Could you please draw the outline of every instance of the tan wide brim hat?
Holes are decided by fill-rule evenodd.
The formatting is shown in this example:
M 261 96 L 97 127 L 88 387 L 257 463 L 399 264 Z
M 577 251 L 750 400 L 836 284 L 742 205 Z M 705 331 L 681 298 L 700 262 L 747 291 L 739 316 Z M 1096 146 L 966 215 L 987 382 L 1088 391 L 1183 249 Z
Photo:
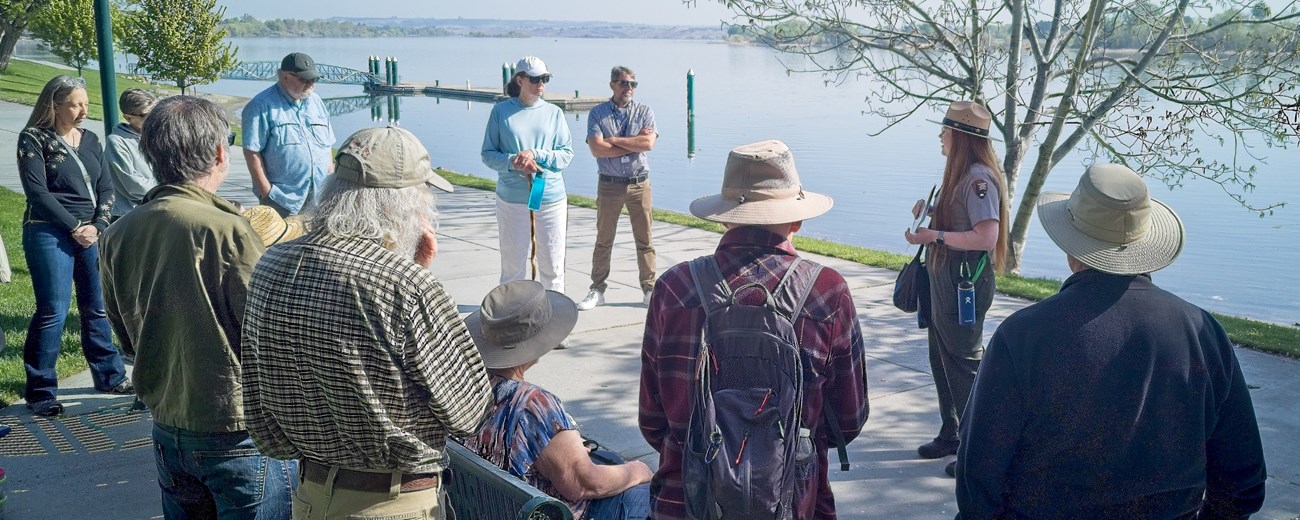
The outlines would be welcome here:
M 303 235 L 307 229 L 303 217 L 295 215 L 284 219 L 271 206 L 259 205 L 242 210 L 242 215 L 247 219 L 254 230 L 260 237 L 265 247 L 295 239 Z
M 576 304 L 562 293 L 546 290 L 540 283 L 530 280 L 518 280 L 499 285 L 487 294 L 478 310 L 466 317 L 465 323 L 478 348 L 485 367 L 491 369 L 504 369 L 523 365 L 539 358 L 559 345 L 569 334 L 576 324 L 578 316 Z
M 1154 272 L 1170 265 L 1180 253 L 1185 241 L 1185 231 L 1181 219 L 1168 205 L 1149 197 L 1147 187 L 1141 177 L 1126 166 L 1115 164 L 1099 164 L 1089 168 L 1080 179 L 1078 186 L 1072 193 L 1051 192 L 1040 195 L 1038 210 L 1040 220 L 1049 237 L 1065 252 L 1091 268 L 1115 275 L 1133 275 Z
M 767 225 L 797 222 L 821 216 L 833 207 L 833 200 L 828 196 L 804 190 L 799 177 L 791 150 L 780 140 L 769 140 L 740 146 L 731 151 L 725 168 L 721 194 L 698 198 L 689 205 L 693 216 L 716 222 L 749 225 Z

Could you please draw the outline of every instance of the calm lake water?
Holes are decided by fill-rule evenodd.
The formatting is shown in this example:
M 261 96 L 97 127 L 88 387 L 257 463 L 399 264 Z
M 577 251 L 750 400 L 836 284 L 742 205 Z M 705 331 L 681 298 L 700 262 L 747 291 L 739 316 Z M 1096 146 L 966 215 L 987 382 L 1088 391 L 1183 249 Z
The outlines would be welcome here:
M 241 61 L 277 61 L 290 51 L 308 52 L 319 62 L 364 70 L 369 54 L 398 56 L 403 80 L 499 86 L 502 65 L 529 53 L 542 57 L 554 74 L 547 97 L 582 95 L 608 96 L 608 69 L 618 63 L 635 69 L 640 86 L 636 96 L 655 110 L 660 136 L 650 160 L 658 207 L 686 213 L 692 199 L 717 192 L 728 150 L 738 145 L 768 138 L 780 138 L 791 147 L 806 188 L 832 195 L 837 203 L 831 212 L 806 224 L 803 234 L 895 253 L 909 252 L 901 233 L 910 223 L 910 208 L 942 175 L 937 126 L 924 120 L 941 117 L 940 112 L 921 114 L 877 137 L 867 135 L 881 127 L 879 120 L 861 114 L 865 94 L 877 86 L 867 79 L 828 87 L 817 74 L 788 74 L 778 55 L 764 48 L 693 41 L 562 39 L 401 38 L 395 39 L 236 39 Z M 1269 163 L 1260 167 L 1252 200 L 1261 203 L 1287 200 L 1292 204 L 1263 219 L 1239 207 L 1213 183 L 1193 181 L 1173 191 L 1158 183 L 1151 186 L 1153 195 L 1174 207 L 1184 219 L 1188 234 L 1186 248 L 1176 263 L 1153 276 L 1158 284 L 1207 309 L 1281 323 L 1300 322 L 1300 247 L 1300 178 L 1295 173 L 1300 150 L 1268 150 Z M 458 171 L 495 179 L 495 173 L 481 164 L 478 154 L 490 105 L 407 96 L 400 100 L 400 124 L 420 137 L 430 151 L 435 164 Z M 1034 221 L 1021 273 L 1062 279 L 1069 275 L 1064 256 Z M 570 119 L 577 157 L 565 174 L 572 193 L 595 196 L 595 162 L 581 143 L 586 127 L 585 112 Z M 1077 153 L 1058 166 L 1047 184 L 1047 191 L 1071 191 L 1090 158 Z M 687 157 L 686 70 L 695 70 L 695 156 Z M 252 96 L 265 87 L 266 83 L 224 80 L 199 89 L 208 92 Z M 375 124 L 368 109 L 337 117 L 334 122 L 340 139 L 361 128 Z M 323 98 L 362 95 L 359 86 L 319 85 Z M 1206 154 L 1229 152 L 1203 147 Z

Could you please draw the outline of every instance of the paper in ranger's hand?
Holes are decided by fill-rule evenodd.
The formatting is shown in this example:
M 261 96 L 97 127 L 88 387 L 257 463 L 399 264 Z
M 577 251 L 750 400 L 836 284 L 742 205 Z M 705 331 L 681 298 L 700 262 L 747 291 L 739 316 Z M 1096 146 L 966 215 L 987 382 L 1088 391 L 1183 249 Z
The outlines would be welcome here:
M 929 208 L 932 204 L 937 190 L 937 185 L 933 185 L 931 190 L 926 200 L 924 205 L 919 212 L 910 228 L 911 233 L 915 234 L 919 228 L 921 224 L 929 214 Z

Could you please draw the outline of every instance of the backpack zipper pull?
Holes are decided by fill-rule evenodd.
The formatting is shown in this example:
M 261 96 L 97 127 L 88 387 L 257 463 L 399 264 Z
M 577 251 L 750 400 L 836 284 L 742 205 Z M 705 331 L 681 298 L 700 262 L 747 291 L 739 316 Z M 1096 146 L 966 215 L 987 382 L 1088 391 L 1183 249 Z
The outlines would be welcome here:
M 769 388 L 763 400 L 760 404 L 756 411 L 755 410 L 754 416 L 757 416 L 762 411 L 769 399 L 772 394 L 772 390 Z
M 735 465 L 739 465 L 745 448 L 747 443 L 747 440 L 749 436 L 748 430 L 743 437 L 735 460 Z

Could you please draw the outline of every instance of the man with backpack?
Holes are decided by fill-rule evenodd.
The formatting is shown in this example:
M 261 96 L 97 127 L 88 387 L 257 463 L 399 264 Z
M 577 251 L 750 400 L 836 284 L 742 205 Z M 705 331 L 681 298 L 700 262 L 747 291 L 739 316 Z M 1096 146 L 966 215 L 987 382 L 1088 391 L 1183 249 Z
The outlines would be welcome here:
M 690 205 L 694 216 L 725 224 L 728 229 L 714 254 L 676 265 L 660 277 L 651 296 L 643 344 L 639 423 L 644 438 L 660 455 L 660 466 L 652 481 L 652 517 L 658 520 L 695 519 L 835 519 L 835 506 L 828 480 L 827 448 L 839 447 L 842 470 L 847 468 L 843 446 L 858 435 L 868 416 L 864 348 L 857 315 L 847 284 L 836 271 L 798 257 L 791 240 L 805 220 L 824 214 L 834 204 L 829 197 L 803 190 L 790 150 L 781 141 L 771 140 L 738 147 L 729 154 L 721 194 L 698 199 Z

